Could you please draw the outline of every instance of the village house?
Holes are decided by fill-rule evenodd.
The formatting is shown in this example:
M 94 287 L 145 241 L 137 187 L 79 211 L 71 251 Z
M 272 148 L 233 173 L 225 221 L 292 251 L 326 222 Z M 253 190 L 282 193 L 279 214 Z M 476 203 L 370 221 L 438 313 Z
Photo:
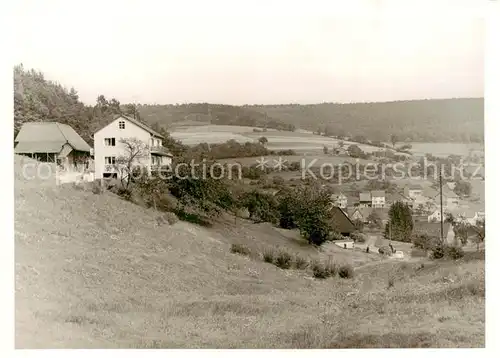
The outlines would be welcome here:
M 385 206 L 385 191 L 383 190 L 374 190 L 370 192 L 371 196 L 371 206 L 374 208 L 384 208 Z
M 355 227 L 351 219 L 347 216 L 345 212 L 338 207 L 333 206 L 331 210 L 331 216 L 336 228 L 336 231 L 342 235 L 348 237 L 355 231 Z
M 403 195 L 410 198 L 410 199 L 414 199 L 419 196 L 422 195 L 423 191 L 422 185 L 414 184 L 413 185 L 409 185 L 405 186 Z
M 459 203 L 459 198 L 457 194 L 453 191 L 448 188 L 448 186 L 444 185 L 443 184 L 442 191 L 442 197 L 443 207 L 445 207 L 448 209 L 452 209 L 458 207 Z M 441 200 L 439 191 L 436 190 L 432 197 L 431 198 L 435 204 L 439 206 L 440 204 L 440 200 Z
M 427 216 L 427 221 L 430 222 L 440 222 L 441 220 L 441 210 L 439 209 L 435 209 L 431 214 Z M 443 214 L 445 214 L 444 211 Z
M 389 208 L 380 208 L 360 207 L 357 208 L 351 208 L 348 212 L 348 217 L 353 221 L 358 220 L 366 224 L 372 224 L 371 218 L 373 217 L 372 214 L 376 215 L 384 226 L 388 221 L 388 216 Z
M 479 211 L 473 208 L 456 208 L 449 211 L 453 216 L 455 220 L 459 222 L 463 222 L 474 226 L 480 221 L 485 219 L 485 212 L 483 211 Z
M 119 115 L 112 120 L 112 122 L 94 133 L 94 145 L 95 173 L 96 179 L 117 177 L 119 171 L 117 166 L 119 159 L 129 155 L 126 144 L 121 141 L 130 141 L 136 139 L 144 144 L 140 154 L 134 159 L 133 164 L 144 166 L 148 171 L 148 175 L 152 172 L 165 170 L 172 165 L 172 156 L 162 144 L 163 136 L 142 123 L 133 118 L 123 115 Z
M 357 208 L 352 208 L 348 210 L 348 217 L 353 221 L 359 220 L 365 224 L 369 223 L 368 222 L 368 216 L 369 216 L 371 212 L 371 208 L 365 207 L 355 207 Z
M 56 163 L 56 167 L 59 172 L 58 179 L 66 178 L 69 181 L 76 181 L 78 176 L 88 171 L 90 160 L 91 148 L 71 126 L 55 122 L 28 122 L 23 124 L 15 139 L 15 144 L 14 153 L 31 157 L 39 161 Z
M 371 207 L 372 203 L 371 193 L 369 192 L 362 192 L 360 193 L 359 194 L 359 206 L 360 208 L 365 207 Z
M 346 209 L 347 207 L 347 196 L 345 195 L 342 192 L 338 194 L 333 194 L 332 193 L 331 198 L 333 205 L 338 207 L 342 209 Z

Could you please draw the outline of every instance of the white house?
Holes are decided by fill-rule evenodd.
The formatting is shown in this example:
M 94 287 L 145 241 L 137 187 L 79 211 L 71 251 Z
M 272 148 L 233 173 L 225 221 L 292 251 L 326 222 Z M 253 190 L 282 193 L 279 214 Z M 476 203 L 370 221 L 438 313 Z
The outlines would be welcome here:
M 373 190 L 375 191 L 371 191 L 371 206 L 374 208 L 384 208 L 385 206 L 385 191 L 383 190 Z
M 405 187 L 404 190 L 404 195 L 409 198 L 414 199 L 423 194 L 423 190 L 422 186 L 418 185 L 410 185 Z
M 118 158 L 130 156 L 126 144 L 120 141 L 135 139 L 143 143 L 141 154 L 132 162 L 136 165 L 140 165 L 146 167 L 149 172 L 162 170 L 171 165 L 172 161 L 172 156 L 162 144 L 164 137 L 147 126 L 133 118 L 123 115 L 119 115 L 109 124 L 94 133 L 94 150 L 95 178 L 100 179 L 104 178 L 117 177 L 118 173 L 116 166 Z
M 440 222 L 441 220 L 441 211 L 440 209 L 436 209 L 429 215 L 428 216 L 428 222 Z
M 338 207 L 343 209 L 347 208 L 347 197 L 342 193 L 338 193 L 340 194 L 332 194 L 331 199 L 334 205 Z

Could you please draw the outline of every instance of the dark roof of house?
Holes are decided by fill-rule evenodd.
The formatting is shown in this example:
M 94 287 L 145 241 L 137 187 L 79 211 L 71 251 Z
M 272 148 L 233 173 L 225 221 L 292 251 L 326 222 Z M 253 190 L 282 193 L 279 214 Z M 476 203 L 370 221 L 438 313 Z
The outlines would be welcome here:
M 423 190 L 422 194 L 424 197 L 433 198 L 440 193 L 432 187 L 428 187 Z
M 112 120 L 107 123 L 106 126 L 102 127 L 97 131 L 96 132 L 100 131 L 101 129 L 107 126 L 111 123 L 120 118 L 123 118 L 129 121 L 143 129 L 153 135 L 160 138 L 164 139 L 164 136 L 155 131 L 145 124 L 131 117 L 121 114 L 114 116 Z
M 411 190 L 421 190 L 423 189 L 421 185 L 419 184 L 412 184 L 407 187 Z
M 401 201 L 410 201 L 410 199 L 404 195 L 400 193 L 396 192 L 392 193 L 388 193 L 386 197 L 386 201 L 392 202 Z
M 353 223 L 344 212 L 340 208 L 336 207 L 332 207 L 331 211 L 333 220 L 338 232 L 343 233 L 350 233 L 355 231 L 354 225 Z
M 367 201 L 371 202 L 371 193 L 369 192 L 362 192 L 360 193 L 359 194 L 359 199 L 360 201 L 369 202 Z
M 352 208 L 349 210 L 348 211 L 349 214 L 348 214 L 351 219 L 353 215 L 354 215 L 356 211 L 360 213 L 363 218 L 367 218 L 370 214 L 372 212 L 372 208 L 366 207 L 359 207 L 357 208 Z
M 73 128 L 68 125 L 55 122 L 26 122 L 22 127 L 15 139 L 16 144 L 15 149 L 15 153 L 23 154 L 30 153 L 59 153 L 66 142 L 77 151 L 90 152 L 91 148 L 80 136 Z
M 441 237 L 440 229 L 441 231 L 441 222 L 424 222 L 416 221 L 414 223 L 413 234 L 426 234 L 432 237 Z M 443 233 L 446 237 L 450 229 L 451 225 L 450 223 L 443 223 Z
M 372 191 L 371 192 L 371 196 L 374 197 L 385 197 L 385 191 L 383 190 L 374 190 Z

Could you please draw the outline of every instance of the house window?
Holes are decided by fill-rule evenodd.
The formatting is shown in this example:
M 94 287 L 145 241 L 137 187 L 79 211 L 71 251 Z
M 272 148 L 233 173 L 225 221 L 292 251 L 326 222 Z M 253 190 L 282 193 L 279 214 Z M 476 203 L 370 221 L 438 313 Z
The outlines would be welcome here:
M 115 138 L 105 138 L 105 146 L 115 146 Z
M 116 157 L 106 157 L 104 158 L 105 160 L 105 164 L 107 165 L 111 165 L 116 163 Z
M 125 121 L 119 121 L 119 129 L 125 129 Z

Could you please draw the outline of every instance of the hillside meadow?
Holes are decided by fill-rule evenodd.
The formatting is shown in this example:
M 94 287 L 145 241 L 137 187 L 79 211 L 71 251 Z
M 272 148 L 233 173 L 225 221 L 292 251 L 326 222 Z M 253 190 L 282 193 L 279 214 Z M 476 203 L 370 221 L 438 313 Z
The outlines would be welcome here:
M 433 261 L 418 258 L 403 260 L 388 259 L 377 254 L 326 245 L 318 249 L 309 245 L 293 231 L 277 229 L 268 224 L 254 224 L 242 219 L 221 218 L 210 229 L 183 222 L 159 225 L 157 219 L 159 213 L 123 200 L 109 192 L 95 194 L 87 188 L 70 185 L 56 186 L 50 181 L 28 180 L 19 174 L 21 162 L 16 156 L 15 197 L 15 218 L 16 348 L 357 348 L 382 347 L 484 347 L 484 255 L 465 256 L 461 261 Z M 344 280 L 337 276 L 323 280 L 313 279 L 310 268 L 284 270 L 262 260 L 262 253 L 267 249 L 285 250 L 306 260 L 352 264 L 355 276 Z M 234 243 L 248 247 L 249 255 L 231 253 Z

